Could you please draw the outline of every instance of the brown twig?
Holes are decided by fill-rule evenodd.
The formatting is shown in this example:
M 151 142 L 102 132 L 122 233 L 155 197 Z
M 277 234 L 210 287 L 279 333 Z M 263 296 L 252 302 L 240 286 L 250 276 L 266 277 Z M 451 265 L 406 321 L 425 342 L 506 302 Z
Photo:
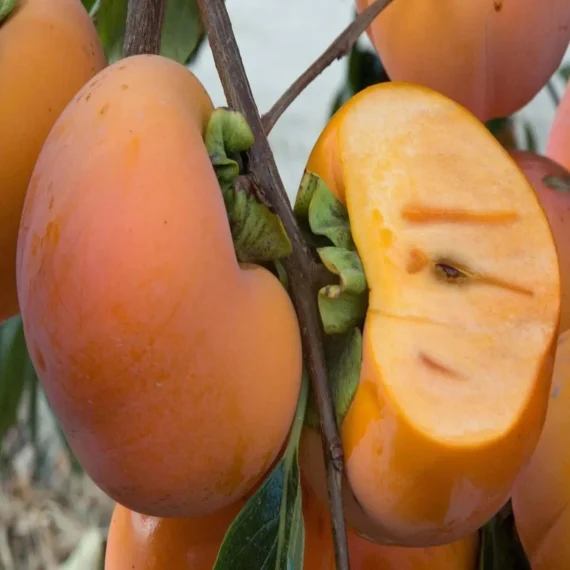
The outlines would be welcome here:
M 253 97 L 227 11 L 223 0 L 198 0 L 198 5 L 212 51 L 219 76 L 229 105 L 243 114 L 254 134 L 255 142 L 249 153 L 249 168 L 263 189 L 274 210 L 281 219 L 292 243 L 292 253 L 284 265 L 291 283 L 292 297 L 300 323 L 304 351 L 319 411 L 323 448 L 327 469 L 327 481 L 334 539 L 337 570 L 349 570 L 348 553 L 342 496 L 343 452 L 337 426 L 331 390 L 327 378 L 321 334 L 321 327 L 311 281 L 313 261 L 295 219 L 263 127 L 257 107 Z
M 160 50 L 162 23 L 163 23 L 166 0 L 128 0 L 128 7 L 124 47 L 124 57 L 141 54 L 158 54 Z
M 280 117 L 306 87 L 336 60 L 347 55 L 363 32 L 368 28 L 371 23 L 393 0 L 377 0 L 358 15 L 355 19 L 330 45 L 326 50 L 283 94 L 267 113 L 263 115 L 262 120 L 265 132 L 268 135 Z

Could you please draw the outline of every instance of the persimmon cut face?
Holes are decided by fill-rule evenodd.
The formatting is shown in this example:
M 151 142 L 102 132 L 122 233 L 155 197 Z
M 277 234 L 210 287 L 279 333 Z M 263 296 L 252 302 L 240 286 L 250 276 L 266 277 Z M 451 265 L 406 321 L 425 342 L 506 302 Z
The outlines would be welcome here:
M 354 241 L 362 261 L 370 292 L 363 338 L 363 364 L 358 390 L 342 426 L 348 479 L 357 502 L 378 527 L 380 539 L 405 544 L 427 545 L 453 540 L 469 534 L 487 521 L 507 500 L 516 474 L 533 451 L 545 413 L 560 306 L 560 282 L 557 252 L 549 224 L 530 183 L 502 147 L 473 115 L 451 100 L 426 88 L 400 82 L 371 87 L 351 99 L 328 124 L 309 161 L 308 168 L 321 175 L 347 207 Z

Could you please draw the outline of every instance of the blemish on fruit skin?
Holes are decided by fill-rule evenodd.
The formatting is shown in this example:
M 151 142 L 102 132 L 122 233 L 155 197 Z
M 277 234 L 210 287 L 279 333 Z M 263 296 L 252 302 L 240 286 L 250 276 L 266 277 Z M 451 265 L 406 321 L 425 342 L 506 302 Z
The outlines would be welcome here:
M 500 12 L 502 10 L 503 6 L 503 0 L 494 0 L 494 8 L 496 12 Z
M 121 90 L 126 90 L 128 89 L 128 85 L 126 84 L 122 84 L 121 86 Z
M 506 223 L 518 219 L 518 213 L 514 211 L 494 211 L 478 212 L 471 210 L 466 210 L 455 208 L 448 209 L 413 204 L 403 207 L 401 214 L 403 219 L 408 222 L 413 223 L 476 223 L 488 224 L 497 223 Z
M 99 111 L 100 116 L 104 116 L 107 112 L 110 106 L 108 102 L 104 104 Z
M 54 196 L 51 196 L 48 207 L 49 210 L 51 210 L 53 209 L 54 201 Z

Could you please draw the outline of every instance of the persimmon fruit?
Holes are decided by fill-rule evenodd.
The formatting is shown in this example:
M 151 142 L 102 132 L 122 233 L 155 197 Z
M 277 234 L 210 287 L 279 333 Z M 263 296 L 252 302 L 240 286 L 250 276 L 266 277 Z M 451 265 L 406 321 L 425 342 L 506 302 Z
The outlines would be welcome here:
M 228 529 L 243 505 L 242 500 L 208 516 L 194 518 L 161 518 L 141 515 L 116 503 L 109 527 L 105 557 L 105 570 L 212 570 L 221 544 Z
M 476 570 L 480 543 L 477 531 L 465 538 L 450 544 L 421 548 L 380 545 L 362 538 L 349 528 L 347 532 L 347 538 L 351 570 Z M 303 509 L 305 520 L 305 541 L 304 570 L 334 570 L 335 566 L 330 517 L 326 504 L 320 501 L 308 486 L 303 486 Z
M 570 83 L 568 83 L 556 112 L 549 131 L 546 143 L 546 155 L 554 160 L 566 169 L 570 170 Z
M 111 498 L 138 513 L 161 517 L 204 516 L 233 503 L 258 484 L 286 441 L 299 395 L 302 368 L 301 341 L 297 317 L 289 295 L 276 276 L 260 265 L 238 263 L 222 195 L 202 137 L 214 106 L 200 82 L 187 68 L 163 56 L 141 55 L 116 61 L 91 80 L 59 117 L 40 153 L 26 198 L 18 241 L 17 272 L 18 292 L 26 340 L 39 379 L 76 456 L 87 473 Z
M 465 106 L 482 121 L 508 116 L 519 110 L 538 94 L 561 63 L 570 41 L 570 4 L 565 0 L 551 0 L 547 2 L 532 0 L 397 0 L 384 9 L 368 28 L 368 34 L 392 80 L 412 82 L 432 88 Z M 356 0 L 357 9 L 361 11 L 371 4 L 374 0 Z
M 517 164 L 532 184 L 545 211 L 554 236 L 558 252 L 562 286 L 561 313 L 559 331 L 560 333 L 570 329 L 570 172 L 555 161 L 547 157 L 533 152 L 519 150 L 510 152 Z
M 16 253 L 18 230 L 25 195 L 33 168 L 43 143 L 58 116 L 80 88 L 107 64 L 96 30 L 80 0 L 18 0 L 15 8 L 0 25 L 0 153 L 2 159 L 0 166 L 0 323 L 19 312 L 16 287 Z
M 347 210 L 354 243 L 361 260 L 370 294 L 363 329 L 360 381 L 340 428 L 346 462 L 346 520 L 363 536 L 381 543 L 409 546 L 431 546 L 458 541 L 480 528 L 508 501 L 517 474 L 530 457 L 537 442 L 546 412 L 560 312 L 560 278 L 557 251 L 549 222 L 530 183 L 508 153 L 477 118 L 456 102 L 424 86 L 395 82 L 370 86 L 345 103 L 324 128 L 308 159 L 307 170 L 320 176 Z M 319 434 L 306 426 L 299 451 L 308 481 L 322 495 L 326 489 Z
M 533 570 L 564 570 L 570 566 L 570 545 L 568 541 L 570 530 L 570 512 L 567 507 L 570 502 L 570 450 L 568 446 L 568 435 L 570 431 L 570 331 L 566 331 L 559 337 L 556 355 L 551 393 L 545 424 L 534 454 L 517 479 L 512 496 L 512 505 L 515 523 L 522 544 Z

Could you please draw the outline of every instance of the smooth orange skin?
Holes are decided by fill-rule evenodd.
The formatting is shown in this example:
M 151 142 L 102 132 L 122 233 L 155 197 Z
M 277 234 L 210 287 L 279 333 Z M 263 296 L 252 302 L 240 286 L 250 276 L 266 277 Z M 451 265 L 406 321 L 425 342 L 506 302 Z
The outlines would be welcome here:
M 42 145 L 59 114 L 83 85 L 106 65 L 103 51 L 94 26 L 80 0 L 19 0 L 17 8 L 0 26 L 0 154 L 2 160 L 0 166 L 0 323 L 18 313 L 15 266 L 18 228 L 26 191 L 34 166 Z
M 475 533 L 465 539 L 446 545 L 424 548 L 416 548 L 379 545 L 362 538 L 349 528 L 347 534 L 351 570 L 476 570 L 479 545 L 479 534 Z M 335 565 L 329 510 L 306 485 L 303 489 L 303 506 L 305 521 L 305 543 L 304 570 L 335 570 Z
M 535 97 L 559 66 L 570 41 L 570 4 L 565 0 L 552 0 L 540 2 L 533 0 L 398 0 L 387 7 L 372 23 L 368 30 L 369 37 L 376 48 L 391 79 L 421 84 L 436 90 L 465 106 L 481 120 L 508 116 L 519 110 Z M 359 12 L 371 4 L 373 0 L 355 0 Z
M 514 427 L 502 436 L 480 448 L 476 454 L 469 448 L 438 447 L 437 443 L 425 439 L 422 446 L 418 445 L 413 426 L 396 424 L 394 410 L 379 405 L 366 380 L 378 375 L 366 341 L 367 329 L 364 325 L 364 350 L 360 386 L 341 428 L 346 464 L 346 473 L 343 494 L 346 517 L 349 524 L 360 536 L 380 544 L 420 547 L 448 544 L 469 536 L 488 521 L 508 500 L 521 465 L 531 454 L 538 440 L 545 417 L 556 342 L 554 333 L 538 365 L 536 380 L 528 397 L 528 402 Z M 335 114 L 319 137 L 307 162 L 307 169 L 321 176 L 338 199 L 346 205 L 346 197 L 337 139 L 344 117 L 359 98 L 368 96 L 362 91 Z M 309 483 L 322 501 L 326 500 L 326 475 L 322 457 L 320 437 L 316 431 L 305 427 L 300 448 L 300 460 Z M 370 450 L 366 474 L 351 463 L 353 452 L 371 423 L 383 426 L 369 430 L 369 440 L 364 448 Z M 382 478 L 375 496 L 376 505 L 360 504 L 352 490 L 352 481 L 356 479 L 368 487 L 370 497 L 374 477 Z M 385 524 L 373 513 L 378 508 L 392 513 L 391 523 Z M 382 469 L 388 469 L 388 474 L 383 473 L 373 454 L 383 455 Z M 392 84 L 380 87 L 386 89 L 404 89 L 406 84 Z M 421 478 L 421 484 L 414 485 L 412 473 Z M 383 493 L 391 498 L 392 510 L 384 506 L 388 502 Z M 501 461 L 507 449 L 512 461 Z M 361 465 L 365 453 L 360 451 Z M 400 519 L 396 526 L 396 514 Z M 373 443 L 377 437 L 376 449 Z
M 159 518 L 141 515 L 116 503 L 109 528 L 105 558 L 105 570 L 212 570 L 220 547 L 226 532 L 244 504 L 240 501 L 210 515 L 196 518 Z
M 516 527 L 522 543 L 531 564 L 532 570 L 566 570 L 570 565 L 570 545 L 568 539 L 570 532 L 570 512 L 568 508 L 570 501 L 570 449 L 568 445 L 568 439 L 570 431 L 570 330 L 559 336 L 552 387 L 546 421 L 537 447 L 530 462 L 519 475 L 512 496 L 512 504 Z
M 554 160 L 566 169 L 570 170 L 570 84 L 567 84 L 563 95 L 554 117 L 546 143 L 545 154 Z
M 238 264 L 221 192 L 202 139 L 213 106 L 201 83 L 183 66 L 160 56 L 136 56 L 113 63 L 82 89 L 57 122 L 40 154 L 26 199 L 18 245 L 18 291 L 27 344 L 42 385 L 75 454 L 88 474 L 112 499 L 141 514 L 165 517 L 204 516 L 235 502 L 254 487 L 277 456 L 289 432 L 300 389 L 302 360 L 300 332 L 292 302 L 276 276 L 259 266 Z
M 527 151 L 512 151 L 511 155 L 533 186 L 542 206 L 545 211 L 554 236 L 558 252 L 562 285 L 561 313 L 559 330 L 560 334 L 570 328 L 570 190 L 555 189 L 545 182 L 545 177 L 555 177 L 561 179 L 570 189 L 570 172 L 550 158 Z

